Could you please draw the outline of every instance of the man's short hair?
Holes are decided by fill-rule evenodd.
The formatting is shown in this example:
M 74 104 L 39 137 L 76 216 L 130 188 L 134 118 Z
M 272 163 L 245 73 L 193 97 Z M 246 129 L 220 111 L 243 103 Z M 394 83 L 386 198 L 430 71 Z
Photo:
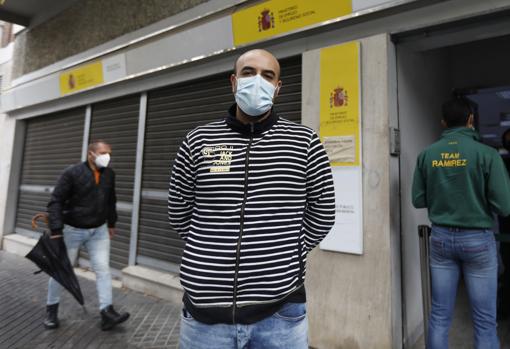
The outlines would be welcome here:
M 111 147 L 110 144 L 103 140 L 97 139 L 99 140 L 93 140 L 88 146 L 88 151 L 90 151 L 95 152 L 100 144 L 102 144 L 107 145 Z
M 445 102 L 442 106 L 442 115 L 443 119 L 448 127 L 461 127 L 466 125 L 471 114 L 474 115 L 477 105 L 474 103 L 463 97 L 457 97 Z
M 510 133 L 510 128 L 508 129 L 503 132 L 501 140 L 502 142 L 503 147 L 507 148 L 507 142 L 509 146 L 510 144 L 510 142 L 508 142 L 506 141 L 507 137 Z

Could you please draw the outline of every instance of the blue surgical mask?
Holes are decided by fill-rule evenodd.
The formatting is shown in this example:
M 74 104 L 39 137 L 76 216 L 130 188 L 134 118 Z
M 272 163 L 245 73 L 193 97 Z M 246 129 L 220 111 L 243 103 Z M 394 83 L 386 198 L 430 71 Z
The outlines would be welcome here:
M 257 74 L 258 75 L 247 77 L 237 78 L 237 89 L 235 95 L 235 99 L 240 109 L 249 116 L 257 117 L 267 112 L 272 106 L 276 88 L 275 86 Z

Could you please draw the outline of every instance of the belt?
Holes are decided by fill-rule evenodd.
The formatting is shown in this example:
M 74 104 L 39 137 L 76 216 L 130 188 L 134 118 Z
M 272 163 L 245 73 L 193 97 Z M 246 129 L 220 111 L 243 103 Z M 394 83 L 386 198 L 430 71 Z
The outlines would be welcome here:
M 450 230 L 451 231 L 461 231 L 459 230 L 467 231 L 471 230 L 476 231 L 484 230 L 488 230 L 492 231 L 492 228 L 486 228 L 478 227 L 474 228 L 462 227 L 451 226 L 445 225 L 436 224 L 432 224 L 432 226 L 433 226 Z

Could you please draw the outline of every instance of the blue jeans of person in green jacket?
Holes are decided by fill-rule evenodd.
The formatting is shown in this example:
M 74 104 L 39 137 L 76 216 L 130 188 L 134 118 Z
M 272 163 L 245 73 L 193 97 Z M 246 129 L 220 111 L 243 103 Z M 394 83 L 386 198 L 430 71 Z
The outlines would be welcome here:
M 448 333 L 451 323 L 454 310 L 458 284 L 462 273 L 466 287 L 471 307 L 474 330 L 475 349 L 499 349 L 499 343 L 496 319 L 498 260 L 495 237 L 491 229 L 472 229 L 452 228 L 433 225 L 430 241 L 430 258 L 432 305 L 428 327 L 429 331 L 427 342 L 427 349 L 448 349 Z

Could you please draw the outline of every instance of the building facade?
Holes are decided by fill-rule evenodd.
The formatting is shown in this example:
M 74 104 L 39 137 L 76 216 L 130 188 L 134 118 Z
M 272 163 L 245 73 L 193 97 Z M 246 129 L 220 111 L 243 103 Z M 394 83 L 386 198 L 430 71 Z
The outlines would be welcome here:
M 4 227 L 5 212 L 8 205 L 6 199 L 11 171 L 11 162 L 13 150 L 14 133 L 16 121 L 3 112 L 0 112 L 0 149 L 3 149 L 0 153 L 0 226 Z M 13 64 L 14 35 L 22 30 L 22 26 L 16 25 L 6 22 L 0 21 L 0 95 L 10 88 Z
M 196 126 L 222 118 L 233 101 L 229 80 L 235 58 L 250 48 L 264 48 L 274 53 L 281 62 L 283 87 L 275 107 L 281 116 L 313 128 L 320 134 L 325 132 L 323 97 L 330 94 L 329 104 L 342 104 L 346 97 L 359 101 L 359 137 L 353 133 L 360 152 L 359 172 L 361 183 L 357 188 L 359 229 L 350 221 L 357 242 L 347 241 L 340 225 L 335 229 L 338 239 L 314 250 L 308 258 L 307 279 L 311 346 L 318 348 L 410 348 L 423 333 L 423 322 L 417 225 L 428 223 L 425 212 L 411 209 L 410 188 L 417 153 L 440 133 L 440 105 L 455 89 L 470 94 L 473 88 L 502 88 L 510 85 L 505 62 L 510 58 L 510 28 L 505 24 L 510 10 L 509 0 L 485 2 L 474 0 L 405 0 L 299 1 L 253 1 L 231 0 L 193 1 L 110 1 L 88 0 L 74 3 L 34 22 L 16 36 L 12 84 L 2 94 L 2 108 L 9 126 L 2 139 L 2 183 L 0 202 L 0 234 L 5 249 L 21 251 L 41 234 L 30 227 L 30 217 L 44 209 L 57 177 L 67 165 L 86 159 L 86 145 L 92 139 L 105 139 L 113 145 L 112 165 L 117 173 L 119 233 L 112 243 L 111 266 L 127 286 L 164 297 L 178 299 L 181 292 L 177 276 L 183 243 L 167 223 L 167 192 L 171 164 L 184 135 Z M 356 43 L 358 99 L 351 92 L 324 91 L 325 49 L 352 42 Z M 358 247 L 354 253 L 343 246 L 350 242 Z M 87 254 L 81 255 L 80 264 L 87 266 Z M 340 189 L 335 193 L 341 202 L 345 193 Z

